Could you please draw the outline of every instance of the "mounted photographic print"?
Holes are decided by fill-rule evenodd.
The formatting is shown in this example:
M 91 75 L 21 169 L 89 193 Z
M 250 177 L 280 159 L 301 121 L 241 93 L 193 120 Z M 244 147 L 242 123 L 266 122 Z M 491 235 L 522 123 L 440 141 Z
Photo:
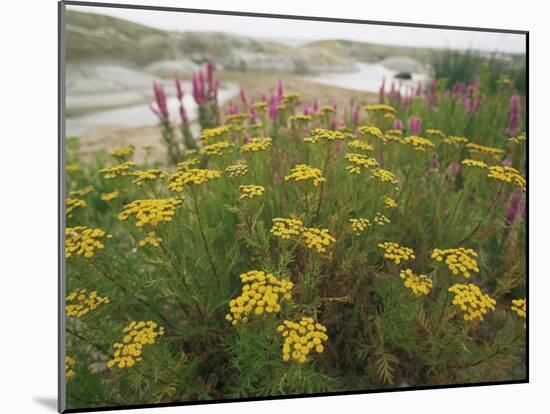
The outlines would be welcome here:
M 527 73 L 528 32 L 324 18 L 76 2 L 60 2 L 60 329 L 59 376 L 60 412 L 347 394 L 520 382 L 528 382 L 527 167 L 528 84 Z

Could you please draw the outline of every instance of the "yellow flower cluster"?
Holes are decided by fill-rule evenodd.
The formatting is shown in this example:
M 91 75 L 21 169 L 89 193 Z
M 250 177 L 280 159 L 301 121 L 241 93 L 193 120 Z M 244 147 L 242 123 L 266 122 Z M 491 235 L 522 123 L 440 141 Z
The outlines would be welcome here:
M 385 250 L 384 257 L 392 261 L 396 264 L 400 264 L 402 260 L 403 261 L 407 261 L 416 258 L 413 249 L 406 247 L 401 246 L 397 243 L 391 242 L 378 243 L 378 247 Z
M 80 189 L 69 192 L 69 196 L 72 197 L 81 197 L 86 195 L 90 193 L 94 190 L 92 186 L 87 186 Z
M 235 113 L 237 114 L 232 114 L 227 116 L 225 120 L 226 124 L 235 124 L 239 125 L 250 119 L 250 115 L 247 113 Z
M 183 202 L 181 200 L 174 198 L 169 198 L 165 199 L 152 199 L 136 200 L 125 205 L 123 211 L 117 215 L 117 218 L 122 221 L 126 220 L 131 216 L 135 216 L 136 222 L 136 227 L 151 226 L 156 226 L 161 222 L 167 222 L 172 221 L 177 206 Z
M 197 169 L 193 168 L 176 172 L 169 176 L 169 180 L 168 189 L 172 191 L 179 192 L 183 192 L 184 186 L 189 184 L 196 185 L 200 185 L 212 180 L 216 179 L 221 177 L 221 172 L 217 170 L 201 169 Z
M 82 289 L 80 290 L 74 291 L 66 297 L 66 313 L 68 317 L 75 317 L 79 318 L 94 310 L 100 305 L 109 303 L 109 297 L 100 297 L 96 291 L 93 291 L 88 294 L 86 289 Z
M 95 249 L 104 249 L 104 244 L 100 241 L 104 237 L 111 238 L 112 236 L 100 229 L 92 229 L 85 226 L 78 226 L 74 227 L 67 227 L 65 232 L 66 240 L 65 257 L 69 259 L 73 254 L 82 255 L 87 258 L 93 257 Z
M 243 163 L 236 163 L 238 164 L 230 165 L 225 169 L 225 173 L 226 173 L 228 177 L 233 178 L 246 174 L 248 172 L 248 168 L 247 164 Z
M 371 175 L 377 179 L 381 182 L 388 182 L 393 184 L 397 184 L 397 179 L 394 174 L 389 171 L 379 168 L 371 171 Z
M 132 169 L 137 165 L 133 162 L 128 161 L 112 167 L 107 167 L 99 170 L 100 173 L 104 174 L 104 179 L 111 179 L 115 178 L 119 176 L 127 176 L 132 174 Z
M 70 380 L 75 374 L 74 369 L 73 369 L 76 363 L 75 359 L 67 355 L 65 359 L 65 375 L 68 380 Z
M 300 98 L 300 94 L 296 92 L 290 92 L 288 93 L 287 93 L 282 96 L 282 100 L 283 104 L 288 105 L 296 105 L 298 102 Z
M 231 141 L 225 140 L 221 141 L 219 141 L 212 144 L 206 145 L 205 146 L 201 148 L 200 152 L 201 154 L 205 154 L 211 156 L 218 155 L 222 155 L 226 149 L 230 148 L 234 145 Z
M 524 191 L 526 191 L 526 179 L 520 174 L 518 170 L 512 167 L 506 166 L 489 166 L 488 177 L 496 180 L 508 183 L 512 183 L 519 187 Z
M 260 101 L 262 102 L 255 102 L 255 103 L 251 105 L 253 110 L 261 112 L 266 111 L 267 111 L 268 107 L 268 103 L 264 101 Z
M 155 232 L 156 231 L 149 231 L 145 237 L 144 239 L 138 241 L 138 244 L 142 247 L 148 244 L 149 244 L 154 247 L 159 247 L 162 240 Z
M 353 218 L 348 221 L 351 223 L 353 231 L 358 235 L 366 230 L 367 230 L 370 225 L 370 221 L 368 219 L 364 218 Z
M 402 140 L 403 144 L 410 145 L 408 144 L 412 145 L 415 150 L 424 151 L 427 149 L 431 148 L 435 148 L 435 144 L 430 140 L 419 136 L 416 136 L 412 135 L 414 136 L 409 136 L 405 138 Z
M 101 194 L 101 200 L 104 201 L 110 201 L 118 197 L 119 194 L 118 191 L 113 191 L 115 192 L 112 192 Z
M 298 126 L 306 124 L 312 120 L 312 116 L 308 115 L 291 115 L 289 118 L 290 123 L 294 126 Z
M 496 301 L 492 298 L 480 290 L 478 286 L 471 284 L 456 284 L 450 287 L 448 291 L 455 294 L 452 304 L 459 306 L 464 313 L 463 316 L 464 320 L 469 321 L 473 321 L 477 319 L 483 322 L 484 316 L 489 310 L 495 310 Z
M 378 139 L 384 141 L 384 135 L 381 130 L 377 127 L 372 125 L 367 125 L 359 127 L 359 133 L 363 136 L 369 137 L 373 137 Z
M 393 198 L 386 196 L 384 196 L 383 199 L 382 199 L 385 206 L 392 209 L 397 207 L 397 202 Z
M 316 248 L 317 252 L 322 253 L 326 252 L 326 246 L 336 241 L 335 238 L 330 235 L 328 229 L 308 228 L 304 228 L 302 234 L 304 238 L 306 244 L 308 248 Z
M 335 131 L 327 129 L 320 128 L 316 128 L 311 130 L 308 137 L 304 139 L 305 142 L 316 143 L 321 140 L 326 141 L 330 141 L 343 140 L 349 137 L 350 135 L 341 131 Z
M 498 159 L 504 154 L 504 150 L 501 149 L 488 146 L 485 146 L 473 143 L 469 143 L 465 146 L 470 150 L 471 153 L 484 154 L 489 155 L 496 159 Z
M 522 299 L 516 299 L 512 300 L 512 304 L 511 309 L 513 311 L 520 317 L 524 319 L 526 319 L 527 312 L 526 307 L 526 299 L 524 298 Z M 526 324 L 524 322 L 524 328 L 526 328 Z
M 71 163 L 73 164 L 66 164 L 65 169 L 66 172 L 69 173 L 75 173 L 80 171 L 80 167 L 79 164 L 75 163 Z
M 240 195 L 239 199 L 253 198 L 258 196 L 262 196 L 266 189 L 262 186 L 256 185 L 242 185 L 238 188 L 240 188 L 241 195 Z
M 123 146 L 115 148 L 111 153 L 114 157 L 124 160 L 132 158 L 135 152 L 135 146 L 133 145 L 129 145 L 127 146 Z
M 470 272 L 474 272 L 479 273 L 479 268 L 476 260 L 477 254 L 474 250 L 469 248 L 468 249 L 460 247 L 462 248 L 438 249 L 434 249 L 430 257 L 438 262 L 443 262 L 445 259 L 445 263 L 454 276 L 461 274 L 466 278 L 470 278 Z
M 322 353 L 324 349 L 323 343 L 328 340 L 327 330 L 325 326 L 315 322 L 313 318 L 309 317 L 304 317 L 298 322 L 284 320 L 282 324 L 277 327 L 277 331 L 285 338 L 282 348 L 282 359 L 286 362 L 291 359 L 300 363 L 305 363 L 308 359 L 309 354 L 314 350 L 318 353 Z
M 231 131 L 231 126 L 219 126 L 214 128 L 206 128 L 201 131 L 200 137 L 202 141 L 207 142 L 221 138 L 225 138 Z
M 164 328 L 156 323 L 152 321 L 132 321 L 123 331 L 124 335 L 122 343 L 116 343 L 112 346 L 115 350 L 113 358 L 107 362 L 108 368 L 118 367 L 119 368 L 129 368 L 142 360 L 142 353 L 144 347 L 155 344 L 157 337 L 164 335 Z
M 521 133 L 514 137 L 509 138 L 509 141 L 511 141 L 517 144 L 519 144 L 522 142 L 526 141 L 526 134 L 525 132 L 521 132 Z
M 321 113 L 325 115 L 327 115 L 335 113 L 335 109 L 331 106 L 325 105 L 319 109 L 319 113 Z
M 290 300 L 292 297 L 291 292 L 294 285 L 290 280 L 280 279 L 271 274 L 256 270 L 252 270 L 239 276 L 243 284 L 240 296 L 234 299 L 229 302 L 230 312 L 225 318 L 234 325 L 248 322 L 250 314 L 259 315 L 265 313 L 278 313 L 281 308 L 281 300 Z
M 370 168 L 378 167 L 379 165 L 377 160 L 369 157 L 365 155 L 356 153 L 349 153 L 345 155 L 345 159 L 352 165 L 348 165 L 346 168 L 350 173 L 355 174 L 361 174 L 363 166 L 367 170 Z
M 485 162 L 471 159 L 464 159 L 463 161 L 462 159 L 462 164 L 466 166 L 480 168 L 488 168 L 488 166 Z
M 400 142 L 402 138 L 403 132 L 400 130 L 395 129 L 391 129 L 387 131 L 386 132 L 384 136 L 384 142 L 392 141 L 396 142 Z
M 365 111 L 370 112 L 382 112 L 386 113 L 395 114 L 396 110 L 393 106 L 385 104 L 371 104 L 364 107 Z
M 145 181 L 153 181 L 157 179 L 166 178 L 166 173 L 159 169 L 148 169 L 146 170 L 134 171 L 133 175 L 138 177 L 131 182 L 135 184 L 140 185 Z
M 468 143 L 468 139 L 464 137 L 456 136 L 448 136 L 442 139 L 444 143 L 458 147 L 462 144 L 464 144 Z
M 432 280 L 425 275 L 415 275 L 411 269 L 400 270 L 400 278 L 404 280 L 404 286 L 412 291 L 414 295 L 419 297 L 423 295 L 428 295 L 428 294 L 433 286 Z
M 272 221 L 273 225 L 270 231 L 273 235 L 282 239 L 287 240 L 300 236 L 303 228 L 303 222 L 297 219 L 281 218 L 274 218 Z
M 426 129 L 426 131 L 425 131 L 428 136 L 438 138 L 445 138 L 445 135 L 441 130 L 437 129 Z
M 240 149 L 241 153 L 254 152 L 263 151 L 268 149 L 271 145 L 272 139 L 268 137 L 256 137 L 251 139 L 248 143 L 242 145 Z
M 199 163 L 199 159 L 197 158 L 190 158 L 190 159 L 182 161 L 177 164 L 177 170 L 181 171 L 183 170 L 187 170 L 196 165 Z
M 478 254 L 472 249 L 466 249 L 462 246 L 457 249 L 434 249 L 432 252 L 432 258 L 439 262 L 445 261 L 445 263 L 454 276 L 461 274 L 466 278 L 470 278 L 470 272 L 474 272 L 479 273 L 479 269 L 476 258 Z
M 314 187 L 325 181 L 325 180 L 320 169 L 309 166 L 305 164 L 299 164 L 294 166 L 289 175 L 285 176 L 285 181 L 294 180 L 292 181 L 297 181 L 312 180 Z
M 390 222 L 389 218 L 388 218 L 384 215 L 381 213 L 376 213 L 374 220 L 375 224 L 382 226 L 386 224 L 389 224 Z
M 371 151 L 373 150 L 373 146 L 365 141 L 358 139 L 354 139 L 348 143 L 348 146 L 353 149 L 365 151 Z
M 66 213 L 70 218 L 72 214 L 72 213 L 75 209 L 85 207 L 87 204 L 84 200 L 76 198 L 66 198 L 65 202 L 66 208 Z

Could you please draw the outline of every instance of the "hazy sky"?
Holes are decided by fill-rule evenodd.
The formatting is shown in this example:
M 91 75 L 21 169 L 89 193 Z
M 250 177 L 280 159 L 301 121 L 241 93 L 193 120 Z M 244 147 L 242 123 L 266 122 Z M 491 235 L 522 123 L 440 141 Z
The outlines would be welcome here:
M 443 47 L 464 49 L 469 48 L 491 51 L 525 53 L 525 35 L 511 34 L 401 27 L 310 21 L 304 21 L 234 16 L 214 15 L 174 12 L 107 8 L 87 6 L 68 6 L 68 9 L 109 15 L 165 30 L 180 31 L 212 31 L 225 32 L 259 38 L 267 38 L 289 44 L 298 44 L 304 41 L 327 39 L 345 39 L 392 45 L 420 47 Z

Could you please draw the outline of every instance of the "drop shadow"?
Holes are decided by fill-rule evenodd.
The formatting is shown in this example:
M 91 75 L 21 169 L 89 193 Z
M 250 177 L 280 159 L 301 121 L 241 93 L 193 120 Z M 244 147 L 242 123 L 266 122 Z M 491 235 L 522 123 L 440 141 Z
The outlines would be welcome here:
M 57 398 L 53 397 L 33 397 L 33 401 L 54 412 L 57 412 Z

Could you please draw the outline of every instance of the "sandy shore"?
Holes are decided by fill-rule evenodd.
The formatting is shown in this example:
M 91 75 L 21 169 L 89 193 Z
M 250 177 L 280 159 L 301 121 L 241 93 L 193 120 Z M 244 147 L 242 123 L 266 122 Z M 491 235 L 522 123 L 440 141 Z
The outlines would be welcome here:
M 296 76 L 283 76 L 260 73 L 244 73 L 226 72 L 219 75 L 225 81 L 235 83 L 243 87 L 249 97 L 253 96 L 257 98 L 264 92 L 268 94 L 271 90 L 275 90 L 278 79 L 283 79 L 286 91 L 294 91 L 300 93 L 302 102 L 310 106 L 316 97 L 322 105 L 336 102 L 339 108 L 339 113 L 343 114 L 343 108 L 349 108 L 350 98 L 360 105 L 377 101 L 377 94 L 318 84 Z M 159 126 L 145 126 L 132 128 L 108 126 L 110 127 L 96 127 L 81 138 L 81 149 L 83 155 L 90 155 L 99 150 L 109 151 L 118 146 L 133 144 L 136 148 L 136 161 L 142 160 L 145 154 L 144 146 L 151 146 L 150 154 L 152 159 L 164 159 L 164 150 Z M 235 103 L 240 102 L 239 97 L 237 96 L 223 104 L 224 108 L 231 100 Z

